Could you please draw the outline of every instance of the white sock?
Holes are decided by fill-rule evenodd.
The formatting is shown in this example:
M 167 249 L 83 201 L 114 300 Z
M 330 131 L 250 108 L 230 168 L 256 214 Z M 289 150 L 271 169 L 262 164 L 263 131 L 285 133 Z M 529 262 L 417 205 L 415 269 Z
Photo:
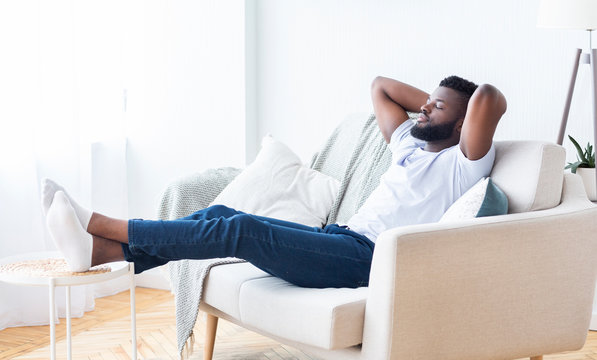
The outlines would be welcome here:
M 71 205 L 66 195 L 63 191 L 59 190 L 55 194 L 51 205 L 47 213 L 46 221 L 50 233 L 58 249 L 63 255 L 71 271 L 76 272 L 83 272 L 88 270 L 91 266 L 91 260 L 93 240 L 91 235 L 82 228 L 75 210 Z
M 80 223 L 84 230 L 87 230 L 88 225 L 91 217 L 93 213 L 92 211 L 81 206 L 74 201 L 72 197 L 69 196 L 64 188 L 55 182 L 47 178 L 43 178 L 41 184 L 41 202 L 43 211 L 46 216 L 53 201 L 54 196 L 57 191 L 62 191 L 67 197 L 70 203 L 74 209 L 78 218 Z

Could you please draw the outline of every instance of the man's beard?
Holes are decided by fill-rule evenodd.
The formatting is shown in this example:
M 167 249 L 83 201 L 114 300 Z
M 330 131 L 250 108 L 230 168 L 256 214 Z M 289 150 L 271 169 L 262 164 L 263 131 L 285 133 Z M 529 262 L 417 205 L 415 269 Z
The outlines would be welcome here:
M 434 125 L 429 124 L 421 127 L 417 124 L 411 128 L 410 132 L 412 136 L 418 139 L 429 142 L 439 141 L 447 139 L 451 137 L 453 133 L 453 130 L 457 122 L 457 119 L 455 122 L 449 123 Z

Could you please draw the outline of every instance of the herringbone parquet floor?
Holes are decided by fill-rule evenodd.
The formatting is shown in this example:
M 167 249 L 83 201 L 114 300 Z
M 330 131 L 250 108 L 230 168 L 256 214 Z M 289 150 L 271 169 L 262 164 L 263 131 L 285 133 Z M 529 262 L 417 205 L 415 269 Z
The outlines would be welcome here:
M 96 306 L 94 311 L 86 313 L 82 318 L 72 320 L 72 349 L 73 359 L 107 360 L 131 358 L 131 345 L 129 299 L 129 292 L 125 291 L 117 295 L 96 299 Z M 138 358 L 158 360 L 177 359 L 174 307 L 174 297 L 167 291 L 142 288 L 136 288 L 137 327 Z M 225 321 L 219 320 L 214 356 L 214 360 L 267 359 L 313 359 L 304 353 L 261 336 Z M 49 359 L 49 326 L 34 326 L 31 327 L 10 328 L 0 331 L 0 359 Z M 201 313 L 194 331 L 196 341 L 193 354 L 189 359 L 198 360 L 203 358 L 202 354 L 204 333 L 204 318 Z M 57 359 L 66 359 L 66 321 L 62 320 L 57 326 Z
M 128 291 L 113 296 L 97 299 L 95 311 L 86 313 L 81 319 L 73 319 L 72 326 L 73 338 L 73 359 L 109 360 L 120 359 L 130 359 L 131 351 Z M 137 301 L 137 315 L 138 357 L 146 359 L 177 359 L 173 296 L 167 291 L 140 288 L 136 290 Z M 296 349 L 276 342 L 222 320 L 219 321 L 214 359 L 219 360 L 261 359 L 273 360 L 290 359 L 307 360 L 313 358 Z M 0 359 L 49 359 L 49 326 L 36 326 L 32 327 L 11 328 L 0 331 Z M 544 356 L 544 360 L 597 360 L 597 332 L 589 332 L 587 344 L 579 351 Z M 202 359 L 202 348 L 204 320 L 201 315 L 195 330 L 196 342 L 191 359 L 196 360 Z M 57 328 L 57 359 L 66 359 L 65 321 L 61 321 Z

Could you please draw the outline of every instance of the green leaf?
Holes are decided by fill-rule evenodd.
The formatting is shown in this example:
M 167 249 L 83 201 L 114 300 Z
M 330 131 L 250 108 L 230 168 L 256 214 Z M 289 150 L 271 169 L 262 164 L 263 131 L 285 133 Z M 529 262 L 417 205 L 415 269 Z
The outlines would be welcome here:
M 575 139 L 569 135 L 568 137 L 575 147 L 577 152 L 577 157 L 578 162 L 570 163 L 564 168 L 566 169 L 570 168 L 573 173 L 575 173 L 577 168 L 595 168 L 595 153 L 593 145 L 589 141 L 587 144 L 584 150 L 583 150 Z
M 584 162 L 588 163 L 589 162 L 580 146 L 576 140 L 569 135 L 568 137 L 575 147 L 579 156 L 581 161 Z
M 572 174 L 573 173 L 576 173 L 577 168 L 582 164 L 582 161 L 578 161 L 573 163 L 568 163 L 568 165 L 564 168 L 567 169 L 571 169 Z

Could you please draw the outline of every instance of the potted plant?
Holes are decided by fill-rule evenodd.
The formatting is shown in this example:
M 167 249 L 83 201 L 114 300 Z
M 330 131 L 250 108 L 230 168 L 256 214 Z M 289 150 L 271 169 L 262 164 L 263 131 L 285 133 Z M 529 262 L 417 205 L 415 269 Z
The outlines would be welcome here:
M 588 143 L 585 149 L 583 150 L 575 139 L 569 135 L 568 137 L 575 147 L 577 151 L 577 161 L 573 163 L 569 163 L 564 169 L 570 169 L 572 173 L 580 175 L 583 181 L 587 195 L 591 201 L 597 201 L 596 186 L 595 155 L 592 144 Z

